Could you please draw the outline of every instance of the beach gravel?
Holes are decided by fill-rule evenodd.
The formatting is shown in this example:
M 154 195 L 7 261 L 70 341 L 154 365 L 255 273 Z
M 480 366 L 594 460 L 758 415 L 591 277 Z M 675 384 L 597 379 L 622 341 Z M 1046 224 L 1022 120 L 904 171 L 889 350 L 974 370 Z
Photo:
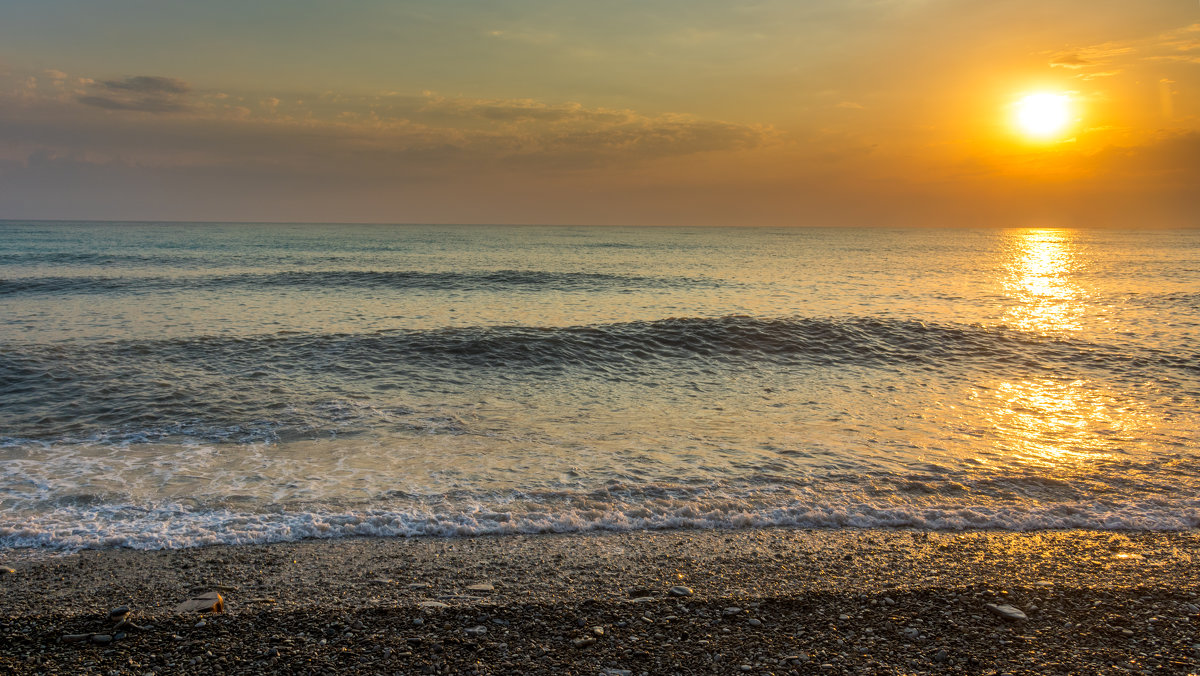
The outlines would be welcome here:
M 0 640 L 0 674 L 733 674 L 1186 674 L 1200 672 L 1200 534 L 1051 531 L 1026 533 L 771 529 L 400 539 L 365 538 L 152 552 L 113 550 L 14 561 L 17 574 L 4 576 Z M 224 613 L 176 614 L 174 607 L 196 597 L 197 591 L 221 591 Z M 1027 616 L 1013 621 L 989 608 L 1008 606 Z M 117 629 L 112 625 L 128 617 L 137 621 Z

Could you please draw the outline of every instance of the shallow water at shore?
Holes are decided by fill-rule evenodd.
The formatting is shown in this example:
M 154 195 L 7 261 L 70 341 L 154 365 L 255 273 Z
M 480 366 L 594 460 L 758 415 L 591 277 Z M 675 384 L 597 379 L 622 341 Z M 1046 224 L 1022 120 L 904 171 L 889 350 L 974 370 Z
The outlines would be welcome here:
M 172 547 L 356 535 L 424 535 L 782 525 L 838 527 L 1187 529 L 1200 524 L 1200 475 L 1194 431 L 1200 428 L 1200 233 L 1146 232 L 467 227 L 60 223 L 0 223 L 0 294 L 7 312 L 0 329 L 0 507 L 0 546 L 66 551 L 84 547 Z

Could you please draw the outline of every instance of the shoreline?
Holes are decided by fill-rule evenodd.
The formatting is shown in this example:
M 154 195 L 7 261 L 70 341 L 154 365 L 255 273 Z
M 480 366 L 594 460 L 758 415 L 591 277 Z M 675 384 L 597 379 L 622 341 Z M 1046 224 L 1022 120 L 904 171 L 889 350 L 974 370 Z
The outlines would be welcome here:
M 1200 673 L 1200 529 L 1176 532 L 829 530 L 776 527 L 744 530 L 688 530 L 428 538 L 352 538 L 155 551 L 97 550 L 46 559 L 0 561 L 17 572 L 1 575 L 0 673 L 462 673 L 466 674 L 855 673 Z M 137 628 L 110 642 L 63 643 L 62 636 L 111 632 L 108 610 L 126 605 Z M 216 615 L 176 614 L 173 608 L 199 591 L 221 591 L 226 611 Z M 1028 619 L 1004 619 L 987 604 L 1016 606 Z

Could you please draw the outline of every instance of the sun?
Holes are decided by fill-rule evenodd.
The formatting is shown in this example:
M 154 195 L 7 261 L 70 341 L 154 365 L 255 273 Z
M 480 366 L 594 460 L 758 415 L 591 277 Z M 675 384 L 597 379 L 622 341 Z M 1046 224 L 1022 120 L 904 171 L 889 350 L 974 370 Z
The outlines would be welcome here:
M 1057 136 L 1066 130 L 1071 121 L 1071 104 L 1069 96 L 1065 94 L 1038 93 L 1026 96 L 1017 103 L 1016 122 L 1021 131 L 1028 136 L 1038 139 L 1049 139 Z

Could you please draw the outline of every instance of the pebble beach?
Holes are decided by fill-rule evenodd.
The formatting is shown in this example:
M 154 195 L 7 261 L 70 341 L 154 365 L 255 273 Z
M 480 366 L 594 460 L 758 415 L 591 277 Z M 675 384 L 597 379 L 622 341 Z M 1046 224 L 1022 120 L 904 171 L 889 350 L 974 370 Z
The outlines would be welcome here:
M 838 530 L 773 528 L 764 529 L 525 535 L 461 538 L 358 538 L 155 551 L 103 550 L 1 562 L 0 674 L 598 674 L 1016 674 L 1197 673 L 1200 665 L 1200 532 L 1182 532 Z M 200 612 L 197 596 L 211 603 L 218 594 L 222 612 Z

